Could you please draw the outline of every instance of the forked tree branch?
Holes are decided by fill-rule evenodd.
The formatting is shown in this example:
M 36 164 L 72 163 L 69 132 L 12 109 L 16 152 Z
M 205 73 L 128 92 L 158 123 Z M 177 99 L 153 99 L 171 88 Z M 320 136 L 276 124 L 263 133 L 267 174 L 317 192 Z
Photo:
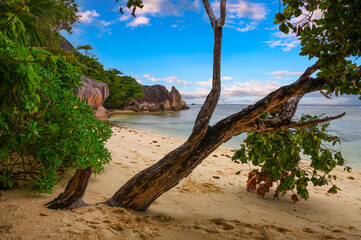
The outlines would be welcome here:
M 291 121 L 297 110 L 298 105 L 304 94 L 301 94 L 297 96 L 284 102 L 284 106 L 285 105 L 283 109 L 276 118 L 276 119 L 280 121 L 284 121 L 288 120 Z
M 226 16 L 226 0 L 222 0 L 220 4 L 220 17 L 217 21 L 217 25 L 220 27 L 224 25 L 225 24 Z
M 219 20 L 216 20 L 213 10 L 210 5 L 208 0 L 203 0 L 203 3 L 212 25 L 214 32 L 213 64 L 212 88 L 200 110 L 196 119 L 194 127 L 191 135 L 189 139 L 199 138 L 205 135 L 207 130 L 209 127 L 209 123 L 215 109 L 217 105 L 221 91 L 221 56 L 222 34 L 222 29 L 226 16 L 226 0 L 222 0 L 220 4 L 221 12 L 221 16 Z
M 212 8 L 210 5 L 209 0 L 203 0 L 203 4 L 204 6 L 211 23 L 211 24 L 214 30 L 214 27 L 215 29 L 217 19 L 216 18 Z

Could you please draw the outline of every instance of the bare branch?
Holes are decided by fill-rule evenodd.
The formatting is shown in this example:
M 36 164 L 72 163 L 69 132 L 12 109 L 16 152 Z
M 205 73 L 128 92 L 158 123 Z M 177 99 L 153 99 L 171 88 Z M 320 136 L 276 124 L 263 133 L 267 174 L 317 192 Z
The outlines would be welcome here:
M 333 99 L 321 90 L 319 91 L 325 98 L 329 99 Z
M 261 124 L 251 124 L 247 126 L 247 131 L 258 132 L 267 132 L 274 131 L 282 129 L 297 128 L 312 126 L 323 123 L 338 119 L 344 116 L 345 112 L 344 113 L 331 117 L 327 117 L 310 121 L 300 123 L 300 122 L 293 121 L 289 122 L 276 121 L 272 119 L 268 119 L 260 120 Z
M 210 5 L 209 0 L 203 0 L 203 4 L 206 10 L 208 16 L 211 22 L 211 24 L 214 30 L 215 26 L 216 28 L 216 23 L 217 21 L 212 8 Z
M 220 17 L 217 21 L 217 25 L 218 27 L 222 27 L 225 23 L 226 17 L 226 0 L 222 0 L 220 4 Z
M 221 56 L 222 34 L 222 26 L 218 26 L 218 20 L 215 19 L 213 11 L 209 4 L 209 0 L 204 0 L 203 2 L 208 14 L 211 21 L 215 21 L 212 24 L 214 32 L 214 37 L 213 60 L 213 67 L 212 88 L 199 112 L 197 117 L 195 123 L 192 133 L 189 139 L 198 138 L 206 134 L 206 132 L 209 127 L 209 122 L 215 109 L 218 102 L 221 90 L 221 78 L 220 80 L 221 72 Z M 225 6 L 226 0 L 222 0 L 221 5 L 222 11 L 225 11 Z M 225 17 L 225 13 L 222 13 L 223 17 Z

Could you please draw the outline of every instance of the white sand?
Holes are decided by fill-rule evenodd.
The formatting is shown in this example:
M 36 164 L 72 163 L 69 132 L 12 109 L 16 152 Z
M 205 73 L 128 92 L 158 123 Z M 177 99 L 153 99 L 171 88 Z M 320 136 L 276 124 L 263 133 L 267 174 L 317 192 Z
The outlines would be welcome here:
M 161 196 L 146 212 L 141 213 L 119 208 L 112 208 L 105 206 L 84 207 L 69 211 L 47 209 L 42 205 L 54 198 L 63 190 L 72 173 L 55 188 L 53 195 L 40 195 L 31 190 L 31 186 L 25 189 L 17 189 L 9 191 L 0 191 L 0 239 L 188 239 L 354 239 L 361 239 L 361 171 L 355 169 L 349 174 L 339 169 L 335 171 L 338 177 L 336 184 L 342 189 L 337 195 L 331 195 L 326 192 L 329 187 L 317 188 L 310 187 L 310 199 L 306 201 L 302 200 L 294 205 L 289 194 L 279 200 L 272 199 L 273 192 L 263 198 L 259 197 L 253 192 L 246 192 L 247 165 L 235 164 L 230 159 L 233 153 L 230 148 L 220 147 L 209 157 L 188 177 L 177 186 Z M 105 167 L 105 172 L 91 179 L 84 200 L 89 203 L 103 201 L 113 195 L 115 191 L 136 173 L 154 163 L 170 151 L 182 144 L 184 140 L 123 128 L 113 128 L 114 133 L 107 145 L 113 156 L 113 162 Z M 243 169 L 241 175 L 235 175 L 235 171 Z

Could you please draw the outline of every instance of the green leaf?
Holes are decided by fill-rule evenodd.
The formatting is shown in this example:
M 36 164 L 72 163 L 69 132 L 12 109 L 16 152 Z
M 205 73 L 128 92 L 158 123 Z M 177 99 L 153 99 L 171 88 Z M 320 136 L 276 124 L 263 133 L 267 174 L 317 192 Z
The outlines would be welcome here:
M 276 17 L 277 20 L 281 22 L 285 20 L 286 18 L 286 16 L 282 13 L 277 13 L 275 17 Z
M 284 23 L 283 23 L 279 26 L 279 30 L 284 33 L 287 34 L 289 33 L 289 29 L 287 25 Z
M 302 13 L 302 10 L 301 9 L 297 9 L 294 14 L 295 17 L 299 17 Z

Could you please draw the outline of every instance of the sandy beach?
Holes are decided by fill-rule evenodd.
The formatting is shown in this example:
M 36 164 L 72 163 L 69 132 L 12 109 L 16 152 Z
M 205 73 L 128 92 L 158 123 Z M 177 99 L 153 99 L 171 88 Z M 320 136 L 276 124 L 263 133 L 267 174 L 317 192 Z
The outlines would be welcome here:
M 292 202 L 289 194 L 279 200 L 272 199 L 272 192 L 262 199 L 253 192 L 246 192 L 246 182 L 249 166 L 233 163 L 229 158 L 234 154 L 230 148 L 220 147 L 213 153 L 186 179 L 156 200 L 146 212 L 136 212 L 120 208 L 113 208 L 103 205 L 79 208 L 74 210 L 50 210 L 43 205 L 57 196 L 64 188 L 72 175 L 72 171 L 56 186 L 52 195 L 39 194 L 32 190 L 31 185 L 9 191 L 0 191 L 0 239 L 147 239 L 319 239 L 361 239 L 361 170 L 353 169 L 351 173 L 345 172 L 340 168 L 335 171 L 338 178 L 336 183 L 341 190 L 335 196 L 327 193 L 328 187 L 316 188 L 310 187 L 310 199 L 306 201 L 302 200 L 296 204 Z M 170 151 L 182 144 L 184 140 L 131 129 L 113 127 L 113 137 L 106 144 L 112 155 L 113 159 L 111 163 L 105 166 L 105 172 L 91 178 L 85 198 L 85 202 L 92 203 L 103 201 L 112 196 L 117 189 L 139 171 L 153 164 Z M 235 174 L 238 170 L 242 170 L 240 175 Z

